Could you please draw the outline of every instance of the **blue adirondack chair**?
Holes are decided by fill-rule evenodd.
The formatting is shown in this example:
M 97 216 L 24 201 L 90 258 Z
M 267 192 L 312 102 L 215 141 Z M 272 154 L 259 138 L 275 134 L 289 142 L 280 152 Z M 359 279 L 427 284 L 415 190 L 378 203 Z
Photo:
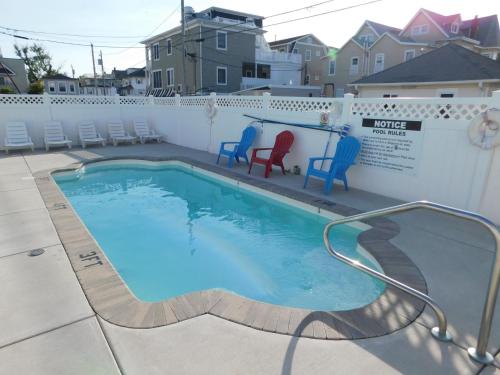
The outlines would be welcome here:
M 304 183 L 304 188 L 306 188 L 308 181 L 310 175 L 325 180 L 324 192 L 327 194 L 332 190 L 334 179 L 342 180 L 344 182 L 345 190 L 348 191 L 348 186 L 346 172 L 353 163 L 360 149 L 361 145 L 357 139 L 351 136 L 346 136 L 337 143 L 336 151 L 333 158 L 326 158 L 320 157 L 310 158 L 309 164 Z M 325 171 L 313 167 L 316 161 L 331 160 L 331 164 L 329 170 Z
M 239 164 L 239 159 L 240 157 L 246 160 L 247 164 L 250 164 L 247 155 L 247 151 L 252 144 L 256 136 L 256 130 L 253 126 L 249 126 L 243 131 L 241 139 L 239 142 L 222 142 L 220 148 L 219 154 L 217 160 L 218 165 L 221 155 L 227 156 L 228 160 L 228 165 L 231 169 L 235 159 Z M 225 149 L 226 145 L 233 145 L 232 149 Z

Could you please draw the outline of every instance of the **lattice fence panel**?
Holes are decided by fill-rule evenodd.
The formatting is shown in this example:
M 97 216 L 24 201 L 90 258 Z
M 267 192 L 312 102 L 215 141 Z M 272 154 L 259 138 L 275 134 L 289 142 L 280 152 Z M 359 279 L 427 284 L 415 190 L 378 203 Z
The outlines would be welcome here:
M 254 98 L 232 97 L 227 97 L 217 97 L 217 104 L 219 107 L 232 108 L 238 108 L 259 109 L 263 108 L 263 99 L 258 97 Z
M 149 99 L 146 97 L 130 97 L 127 96 L 123 97 L 119 97 L 119 103 L 125 105 L 141 105 L 141 106 L 149 104 Z
M 153 99 L 153 103 L 156 105 L 170 106 L 174 106 L 176 105 L 175 100 L 175 98 L 171 97 L 154 97 Z
M 448 104 L 414 103 L 405 103 L 389 102 L 371 103 L 355 102 L 352 107 L 352 115 L 376 117 L 385 117 L 389 116 L 399 118 L 415 119 L 422 120 L 429 119 L 452 120 L 465 120 L 469 121 L 488 108 L 488 104 L 470 104 L 452 103 Z
M 308 112 L 330 110 L 334 109 L 334 101 L 326 99 L 313 99 L 295 98 L 291 99 L 277 98 L 271 98 L 269 108 L 275 110 L 287 111 L 304 112 Z
M 0 95 L 0 104 L 11 104 L 34 105 L 39 105 L 44 104 L 44 97 L 41 95 Z
M 107 96 L 77 96 L 79 95 L 71 96 L 49 96 L 50 104 L 60 105 L 64 104 L 77 105 L 108 105 L 115 104 L 115 97 Z
M 205 106 L 208 99 L 207 97 L 184 97 L 180 98 L 180 105 L 184 107 L 196 107 Z

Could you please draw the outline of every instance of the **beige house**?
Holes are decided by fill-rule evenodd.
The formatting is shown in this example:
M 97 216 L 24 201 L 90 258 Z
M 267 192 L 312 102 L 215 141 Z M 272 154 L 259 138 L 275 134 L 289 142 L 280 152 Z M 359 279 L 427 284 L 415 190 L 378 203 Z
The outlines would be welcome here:
M 418 97 L 480 97 L 491 96 L 493 91 L 500 89 L 500 63 L 478 53 L 453 43 L 444 46 L 405 62 L 353 82 L 350 86 L 358 93 L 358 97 L 365 98 Z
M 403 29 L 399 29 L 370 21 L 365 21 L 357 32 L 337 53 L 335 76 L 333 80 L 335 96 L 343 96 L 344 92 L 353 92 L 354 87 L 348 84 L 359 80 L 363 77 L 376 73 L 419 56 L 449 43 L 453 43 L 474 51 L 492 59 L 497 59 L 500 55 L 500 30 L 497 15 L 462 21 L 460 14 L 445 16 L 421 8 Z
M 312 34 L 307 34 L 275 41 L 268 43 L 270 48 L 277 51 L 298 54 L 302 55 L 301 84 L 305 85 L 311 85 L 316 86 L 321 85 L 325 81 L 322 58 L 326 56 L 328 51 L 329 47 Z

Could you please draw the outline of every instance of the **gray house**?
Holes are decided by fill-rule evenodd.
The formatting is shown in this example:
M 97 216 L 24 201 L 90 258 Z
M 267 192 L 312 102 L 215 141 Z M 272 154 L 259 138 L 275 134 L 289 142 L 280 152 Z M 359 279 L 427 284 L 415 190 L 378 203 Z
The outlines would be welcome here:
M 256 37 L 263 34 L 262 25 L 263 17 L 255 15 L 214 7 L 195 13 L 191 7 L 185 7 L 186 31 L 186 59 L 185 72 L 186 80 L 184 90 L 186 94 L 197 94 L 211 92 L 228 93 L 240 90 L 241 77 L 248 77 L 265 78 L 269 68 L 265 66 L 260 66 L 255 62 L 256 48 Z M 146 78 L 148 89 L 173 89 L 179 92 L 183 92 L 182 38 L 181 25 L 160 34 L 147 39 L 142 42 L 146 47 Z
M 44 86 L 44 91 L 49 94 L 56 95 L 79 95 L 80 92 L 79 87 L 79 83 L 78 79 L 72 78 L 62 74 L 57 73 L 52 75 L 46 76 L 41 80 Z
M 27 74 L 23 60 L 15 58 L 3 58 L 0 52 L 0 88 L 8 88 L 17 94 L 17 88 L 20 93 L 26 93 L 28 89 L 28 81 Z

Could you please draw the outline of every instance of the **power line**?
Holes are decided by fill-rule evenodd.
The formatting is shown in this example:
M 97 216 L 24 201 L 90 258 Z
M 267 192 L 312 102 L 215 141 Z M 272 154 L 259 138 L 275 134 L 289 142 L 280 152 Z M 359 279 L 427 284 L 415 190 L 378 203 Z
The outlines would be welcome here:
M 80 34 L 60 33 L 48 32 L 31 30 L 15 28 L 8 27 L 4 26 L 0 26 L 0 28 L 14 32 L 21 32 L 33 34 L 51 35 L 60 36 L 65 36 L 85 38 L 105 38 L 128 39 L 143 38 L 144 36 L 133 35 L 129 36 L 105 35 L 88 35 Z

